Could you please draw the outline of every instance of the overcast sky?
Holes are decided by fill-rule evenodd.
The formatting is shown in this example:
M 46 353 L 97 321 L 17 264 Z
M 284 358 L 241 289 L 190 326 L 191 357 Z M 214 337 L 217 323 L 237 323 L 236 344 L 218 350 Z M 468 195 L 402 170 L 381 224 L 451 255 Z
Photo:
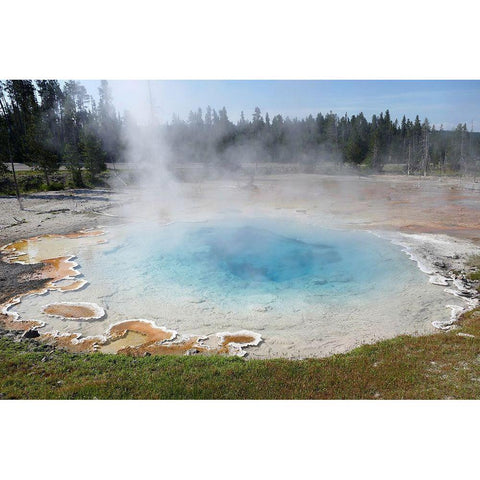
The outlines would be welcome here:
M 404 114 L 413 120 L 417 113 L 422 121 L 426 117 L 439 128 L 442 123 L 445 129 L 455 128 L 456 124 L 467 122 L 469 131 L 473 122 L 474 131 L 480 131 L 480 81 L 476 80 L 294 80 L 182 80 L 151 81 L 133 80 L 111 80 L 111 85 L 116 106 L 121 113 L 128 110 L 137 117 L 145 116 L 149 109 L 149 83 L 156 116 L 162 122 L 170 121 L 175 113 L 185 120 L 190 110 L 195 110 L 200 107 L 204 112 L 207 105 L 218 110 L 225 105 L 230 119 L 236 123 L 242 110 L 249 119 L 257 105 L 264 115 L 267 111 L 271 117 L 279 113 L 285 116 L 302 118 L 310 114 L 333 112 L 350 115 L 362 112 L 369 120 L 372 115 L 389 109 L 393 119 L 401 120 Z M 98 98 L 99 80 L 80 80 L 90 93 Z

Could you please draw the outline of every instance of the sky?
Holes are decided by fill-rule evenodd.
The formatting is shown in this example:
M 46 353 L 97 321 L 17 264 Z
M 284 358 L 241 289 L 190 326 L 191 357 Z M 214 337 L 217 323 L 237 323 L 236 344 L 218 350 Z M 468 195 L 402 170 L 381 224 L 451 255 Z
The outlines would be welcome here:
M 312 114 L 333 112 L 342 115 L 346 113 L 350 116 L 362 112 L 368 118 L 389 108 L 392 119 L 400 120 L 404 114 L 413 121 L 417 113 L 422 121 L 426 116 L 438 129 L 442 123 L 445 129 L 454 129 L 458 123 L 467 123 L 469 130 L 480 131 L 480 80 L 164 80 L 160 81 L 128 80 L 110 80 L 116 108 L 122 115 L 126 109 L 139 119 L 150 113 L 149 88 L 156 117 L 162 122 L 170 122 L 174 113 L 186 120 L 190 110 L 204 109 L 209 105 L 217 110 L 225 106 L 231 121 L 237 122 L 243 109 L 246 118 L 250 118 L 257 105 L 264 115 L 267 111 L 271 118 L 277 114 L 294 118 L 302 118 Z M 91 95 L 98 98 L 99 80 L 80 80 Z

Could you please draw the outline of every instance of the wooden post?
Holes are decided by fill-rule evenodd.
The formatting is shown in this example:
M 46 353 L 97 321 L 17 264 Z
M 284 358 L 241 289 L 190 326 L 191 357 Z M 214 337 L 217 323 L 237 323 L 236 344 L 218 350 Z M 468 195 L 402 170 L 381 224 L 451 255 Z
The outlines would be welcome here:
M 24 210 L 19 190 L 16 174 L 13 158 L 12 154 L 11 156 L 10 144 L 8 140 L 8 147 L 11 166 L 14 179 L 15 188 L 17 200 L 19 204 L 20 210 Z

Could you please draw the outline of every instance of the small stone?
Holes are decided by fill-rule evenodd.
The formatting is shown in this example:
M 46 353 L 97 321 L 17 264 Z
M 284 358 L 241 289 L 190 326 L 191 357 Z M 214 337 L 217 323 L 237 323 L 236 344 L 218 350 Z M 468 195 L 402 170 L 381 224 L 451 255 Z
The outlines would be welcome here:
M 474 335 L 462 332 L 458 332 L 460 333 L 457 333 L 457 336 L 465 337 L 470 338 L 475 338 L 475 336 Z
M 190 349 L 185 352 L 185 355 L 189 355 L 187 356 L 194 355 L 200 353 L 200 351 L 199 350 L 194 348 L 195 349 Z
M 32 329 L 25 331 L 25 333 L 23 334 L 23 338 L 31 339 L 32 338 L 36 338 L 40 336 L 39 332 L 38 331 L 34 329 Z
M 144 355 L 144 357 L 148 357 L 152 355 L 151 354 L 150 352 L 145 352 Z

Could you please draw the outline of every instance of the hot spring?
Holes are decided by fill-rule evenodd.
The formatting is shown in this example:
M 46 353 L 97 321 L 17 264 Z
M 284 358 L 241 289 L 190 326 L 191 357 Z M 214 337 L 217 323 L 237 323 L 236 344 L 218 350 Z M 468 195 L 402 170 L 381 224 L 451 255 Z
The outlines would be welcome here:
M 157 325 L 188 335 L 208 336 L 220 332 L 252 331 L 262 336 L 263 343 L 248 350 L 252 357 L 286 356 L 291 358 L 324 355 L 347 350 L 361 343 L 405 333 L 425 333 L 433 331 L 431 321 L 447 319 L 450 313 L 445 304 L 455 302 L 440 286 L 430 284 L 427 278 L 399 247 L 368 232 L 327 229 L 318 225 L 270 218 L 239 218 L 197 222 L 177 222 L 166 225 L 140 223 L 108 228 L 104 236 L 105 242 L 78 242 L 70 246 L 66 238 L 57 255 L 75 255 L 79 270 L 88 284 L 76 291 L 51 291 L 46 294 L 26 297 L 14 308 L 21 318 L 35 318 L 47 323 L 41 330 L 79 333 L 83 336 L 103 335 L 110 325 L 130 319 L 149 319 Z M 89 302 L 97 304 L 106 313 L 102 318 L 90 320 L 47 316 L 43 311 L 45 305 L 58 302 Z

